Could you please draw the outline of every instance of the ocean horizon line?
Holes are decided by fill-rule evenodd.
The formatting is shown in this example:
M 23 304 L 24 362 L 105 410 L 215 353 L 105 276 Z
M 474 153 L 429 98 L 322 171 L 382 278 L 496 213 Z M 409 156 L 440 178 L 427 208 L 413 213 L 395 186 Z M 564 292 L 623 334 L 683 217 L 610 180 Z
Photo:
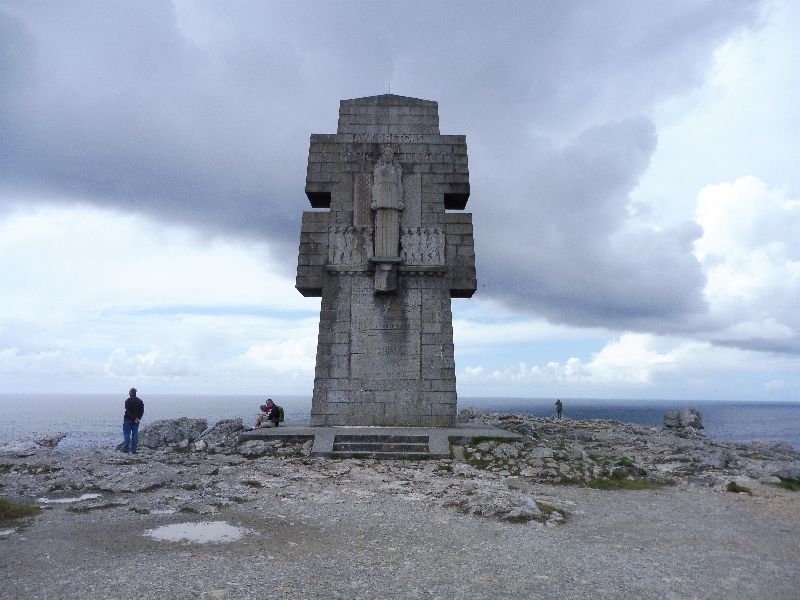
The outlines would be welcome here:
M 574 402 L 613 402 L 670 403 L 717 403 L 740 404 L 800 404 L 800 399 L 772 399 L 715 398 L 643 397 L 582 396 L 550 395 L 538 396 L 480 395 L 458 394 L 458 400 L 483 401 L 494 402 L 498 400 L 509 401 L 533 401 L 557 399 Z M 141 395 L 153 398 L 215 398 L 264 398 L 269 397 L 311 400 L 311 394 L 272 392 L 268 393 L 192 392 L 154 392 Z M 11 397 L 31 396 L 70 397 L 105 397 L 114 398 L 127 396 L 127 390 L 111 392 L 56 392 L 6 391 L 0 392 L 0 400 Z

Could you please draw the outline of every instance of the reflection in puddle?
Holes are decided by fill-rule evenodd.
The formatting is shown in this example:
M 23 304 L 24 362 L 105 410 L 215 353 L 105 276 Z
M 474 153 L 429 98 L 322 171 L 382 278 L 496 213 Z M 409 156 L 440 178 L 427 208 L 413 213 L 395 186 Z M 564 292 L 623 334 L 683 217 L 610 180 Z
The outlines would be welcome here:
M 233 526 L 224 521 L 214 521 L 212 522 L 190 522 L 167 525 L 148 530 L 143 534 L 157 540 L 168 541 L 181 541 L 197 543 L 222 542 L 230 542 L 240 539 L 243 535 L 254 532 L 248 529 Z
M 43 503 L 72 503 L 81 501 L 85 500 L 94 499 L 101 497 L 101 494 L 95 493 L 91 493 L 89 494 L 84 494 L 79 497 L 63 498 L 54 499 L 50 499 L 42 497 L 37 499 L 38 502 Z

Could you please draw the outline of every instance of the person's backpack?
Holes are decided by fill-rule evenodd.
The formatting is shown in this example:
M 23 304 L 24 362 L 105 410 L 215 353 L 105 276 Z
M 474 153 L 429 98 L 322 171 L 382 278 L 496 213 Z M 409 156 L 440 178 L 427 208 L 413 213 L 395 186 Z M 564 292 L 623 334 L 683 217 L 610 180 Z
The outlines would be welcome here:
M 276 405 L 277 413 L 277 419 L 278 423 L 280 423 L 284 422 L 284 411 L 283 407 Z

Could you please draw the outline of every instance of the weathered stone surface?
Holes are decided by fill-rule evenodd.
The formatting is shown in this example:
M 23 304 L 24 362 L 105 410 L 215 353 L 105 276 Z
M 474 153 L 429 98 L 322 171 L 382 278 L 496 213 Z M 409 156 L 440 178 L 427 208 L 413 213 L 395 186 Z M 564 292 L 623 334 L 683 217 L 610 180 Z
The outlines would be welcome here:
M 2 496 L 47 507 L 24 528 L 4 524 L 0 544 L 7 545 L 11 569 L 6 570 L 2 591 L 12 598 L 214 597 L 259 599 L 264 596 L 264 573 L 276 573 L 267 585 L 285 597 L 391 597 L 398 589 L 421 598 L 571 598 L 657 598 L 668 597 L 795 598 L 800 494 L 780 487 L 779 471 L 789 474 L 800 468 L 800 452 L 785 444 L 715 442 L 694 429 L 676 430 L 603 421 L 548 420 L 516 415 L 488 415 L 473 411 L 473 421 L 529 432 L 523 443 L 486 440 L 472 446 L 455 446 L 453 459 L 422 461 L 325 460 L 306 456 L 307 444 L 274 443 L 236 447 L 230 439 L 219 452 L 176 451 L 173 446 L 143 450 L 136 456 L 106 450 L 67 452 L 42 446 L 30 457 L 3 456 Z M 244 541 L 200 547 L 143 538 L 144 531 L 165 524 L 204 523 L 210 516 L 258 531 Z M 622 482 L 667 484 L 656 490 L 602 491 L 588 488 L 594 480 L 629 469 Z M 130 584 L 113 574 L 132 561 L 146 576 Z M 750 488 L 753 495 L 726 492 L 731 480 Z M 513 447 L 518 455 L 510 457 L 503 447 Z
M 701 414 L 695 409 L 689 408 L 676 411 L 670 411 L 664 414 L 664 426 L 668 428 L 686 428 L 703 429 L 702 418 Z
M 518 415 L 493 415 L 467 410 L 472 422 L 532 431 L 523 441 L 483 440 L 467 446 L 454 446 L 452 459 L 419 462 L 358 459 L 329 460 L 310 458 L 311 443 L 276 440 L 236 443 L 240 422 L 224 421 L 203 433 L 203 419 L 179 419 L 151 425 L 163 442 L 155 449 L 144 447 L 138 456 L 104 451 L 84 451 L 66 455 L 39 443 L 35 455 L 5 457 L 3 484 L 5 495 L 23 498 L 78 496 L 87 490 L 101 493 L 97 506 L 129 504 L 139 510 L 212 514 L 228 506 L 256 500 L 269 490 L 280 495 L 284 489 L 297 493 L 297 485 L 304 484 L 302 497 L 324 503 L 370 498 L 378 494 L 400 495 L 411 502 L 454 508 L 468 515 L 516 523 L 569 525 L 569 513 L 576 509 L 559 501 L 559 497 L 538 495 L 536 485 L 551 483 L 595 486 L 599 484 L 617 486 L 683 484 L 723 492 L 732 480 L 758 494 L 778 493 L 774 484 L 800 477 L 800 452 L 785 444 L 738 444 L 712 441 L 700 433 L 603 421 L 550 420 Z M 324 481 L 336 491 L 320 486 Z
M 16 440 L 0 445 L 0 455 L 15 455 L 20 457 L 31 456 L 35 454 L 44 448 L 54 448 L 66 437 L 66 433 L 61 432 L 51 434 L 39 433 L 35 433 Z
M 437 102 L 391 95 L 341 101 L 336 135 L 311 135 L 305 191 L 313 208 L 329 209 L 329 213 L 303 213 L 296 287 L 305 296 L 322 296 L 322 302 L 312 409 L 312 425 L 450 426 L 455 423 L 456 393 L 450 297 L 470 297 L 477 288 L 471 215 L 445 212 L 464 209 L 469 195 L 466 137 L 439 135 Z
M 219 420 L 215 425 L 201 433 L 198 437 L 196 443 L 201 442 L 205 445 L 200 448 L 204 450 L 213 447 L 224 447 L 230 445 L 235 439 L 236 434 L 237 434 L 245 429 L 240 419 Z
M 207 428 L 207 419 L 192 419 L 183 417 L 181 418 L 156 421 L 141 429 L 139 433 L 139 445 L 150 448 L 159 448 L 167 445 L 185 443 L 185 445 L 196 440 Z

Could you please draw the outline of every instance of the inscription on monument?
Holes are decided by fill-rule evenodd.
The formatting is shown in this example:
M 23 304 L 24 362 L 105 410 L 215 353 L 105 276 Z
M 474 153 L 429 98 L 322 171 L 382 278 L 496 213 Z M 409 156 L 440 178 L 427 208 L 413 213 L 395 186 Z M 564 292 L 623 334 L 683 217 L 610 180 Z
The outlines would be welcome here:
M 422 133 L 402 134 L 396 134 L 354 133 L 352 141 L 356 143 L 379 143 L 383 144 L 388 143 L 421 143 L 425 140 Z
M 428 152 L 408 153 L 399 152 L 394 155 L 402 163 L 451 163 L 455 162 L 455 158 L 453 154 Z M 374 162 L 380 159 L 381 153 L 376 151 L 365 151 L 361 152 L 343 151 L 339 153 L 340 162 L 353 162 L 355 161 Z

